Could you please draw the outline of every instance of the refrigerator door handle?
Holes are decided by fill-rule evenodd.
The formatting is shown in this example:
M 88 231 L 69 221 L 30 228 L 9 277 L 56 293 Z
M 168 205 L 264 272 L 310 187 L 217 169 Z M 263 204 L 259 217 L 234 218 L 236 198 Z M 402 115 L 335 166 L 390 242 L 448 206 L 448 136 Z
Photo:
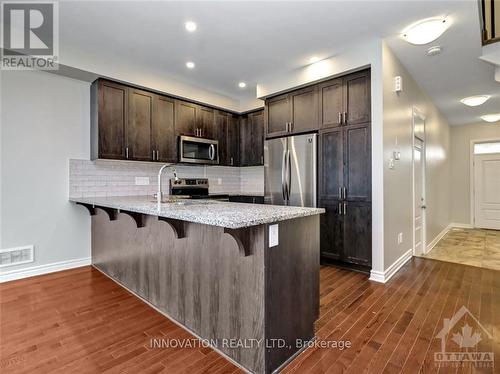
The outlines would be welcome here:
M 287 199 L 286 188 L 286 180 L 285 182 L 286 174 L 286 150 L 283 150 L 282 165 L 282 174 L 281 178 L 282 188 L 282 192 L 283 200 L 285 200 L 285 204 Z
M 291 199 L 290 198 L 291 186 L 291 161 L 290 150 L 287 150 L 287 180 L 286 184 L 287 188 L 287 200 Z

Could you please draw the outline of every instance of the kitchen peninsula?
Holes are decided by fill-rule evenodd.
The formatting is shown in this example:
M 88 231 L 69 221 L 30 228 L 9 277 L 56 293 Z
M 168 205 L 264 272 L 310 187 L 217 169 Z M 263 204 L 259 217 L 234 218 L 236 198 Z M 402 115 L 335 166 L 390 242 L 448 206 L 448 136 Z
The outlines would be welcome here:
M 279 368 L 301 349 L 296 340 L 307 341 L 314 337 L 313 325 L 319 314 L 319 216 L 325 209 L 222 202 L 210 200 L 176 200 L 159 205 L 149 196 L 126 196 L 118 197 L 71 198 L 70 200 L 87 208 L 92 216 L 92 262 L 95 267 L 201 338 L 209 340 L 214 347 L 245 369 L 255 373 L 269 373 Z M 230 340 L 238 344 L 226 344 Z

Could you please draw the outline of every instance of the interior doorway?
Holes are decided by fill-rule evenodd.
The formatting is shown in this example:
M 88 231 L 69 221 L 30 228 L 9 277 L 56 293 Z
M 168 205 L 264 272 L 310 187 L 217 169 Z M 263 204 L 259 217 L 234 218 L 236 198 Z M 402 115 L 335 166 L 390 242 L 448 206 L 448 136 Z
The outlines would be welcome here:
M 421 255 L 426 253 L 426 245 L 425 214 L 426 210 L 425 199 L 425 118 L 418 110 L 414 109 L 413 114 L 413 131 L 414 135 L 413 146 L 413 255 Z
M 472 159 L 471 182 L 472 186 L 471 190 L 472 194 L 471 199 L 473 206 L 471 210 L 473 226 L 477 228 L 500 230 L 500 141 L 490 141 L 486 142 L 474 142 L 472 149 L 473 152 Z

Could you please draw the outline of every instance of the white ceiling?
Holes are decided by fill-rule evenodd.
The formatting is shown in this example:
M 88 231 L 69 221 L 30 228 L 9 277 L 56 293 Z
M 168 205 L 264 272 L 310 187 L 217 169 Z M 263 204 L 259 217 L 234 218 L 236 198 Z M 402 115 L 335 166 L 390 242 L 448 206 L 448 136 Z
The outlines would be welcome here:
M 61 61 L 98 58 L 109 64 L 166 76 L 242 101 L 255 99 L 255 85 L 267 77 L 304 66 L 311 56 L 326 57 L 331 56 L 353 44 L 367 39 L 386 38 L 390 46 L 415 78 L 428 93 L 452 124 L 478 122 L 478 115 L 488 112 L 498 112 L 500 107 L 500 85 L 493 80 L 493 66 L 477 59 L 480 53 L 479 26 L 476 1 L 419 1 L 248 2 L 191 2 L 69 1 L 60 3 L 60 49 Z M 450 15 L 454 24 L 438 41 L 444 48 L 443 54 L 432 58 L 425 56 L 426 47 L 411 46 L 397 37 L 405 26 L 420 19 L 440 15 Z M 463 97 L 481 93 L 497 95 L 482 107 L 472 109 L 464 106 L 457 101 Z M 194 20 L 198 25 L 198 31 L 189 34 L 183 27 L 186 20 Z M 187 70 L 184 63 L 190 60 L 197 64 L 194 70 Z M 247 81 L 247 88 L 243 90 L 237 87 L 239 81 Z

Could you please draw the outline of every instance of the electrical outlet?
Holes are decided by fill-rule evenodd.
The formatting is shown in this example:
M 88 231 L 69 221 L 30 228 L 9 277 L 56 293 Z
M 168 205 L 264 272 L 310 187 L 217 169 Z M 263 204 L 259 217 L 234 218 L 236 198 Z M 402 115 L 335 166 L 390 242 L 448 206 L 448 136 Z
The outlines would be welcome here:
M 149 177 L 135 177 L 135 185 L 149 185 L 150 183 Z
M 269 247 L 273 247 L 278 245 L 279 243 L 279 228 L 278 224 L 274 224 L 269 226 Z
M 403 242 L 403 233 L 399 233 L 397 239 L 397 243 L 400 244 Z

